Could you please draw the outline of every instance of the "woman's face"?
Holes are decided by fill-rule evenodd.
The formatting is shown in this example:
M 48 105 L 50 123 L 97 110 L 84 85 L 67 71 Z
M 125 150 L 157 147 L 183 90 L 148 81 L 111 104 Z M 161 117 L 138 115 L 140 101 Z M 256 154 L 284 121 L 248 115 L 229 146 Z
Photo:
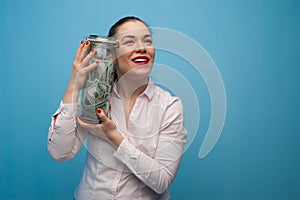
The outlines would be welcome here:
M 152 41 L 152 37 L 150 31 L 146 25 L 139 21 L 129 21 L 119 26 L 117 31 L 116 38 L 119 42 L 119 48 L 116 49 L 118 63 L 117 72 L 119 78 L 129 71 L 135 75 L 139 77 L 144 76 L 148 76 L 151 70 L 154 61 L 155 51 Z

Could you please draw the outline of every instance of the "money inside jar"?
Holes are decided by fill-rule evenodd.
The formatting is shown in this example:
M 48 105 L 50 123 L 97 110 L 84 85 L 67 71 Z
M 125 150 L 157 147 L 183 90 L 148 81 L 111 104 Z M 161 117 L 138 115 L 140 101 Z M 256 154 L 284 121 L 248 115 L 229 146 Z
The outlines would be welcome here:
M 108 114 L 110 99 L 110 93 L 111 89 L 114 79 L 114 68 L 113 64 L 115 57 L 115 49 L 118 45 L 117 41 L 110 38 L 95 35 L 91 35 L 86 38 L 90 43 L 90 49 L 95 49 L 96 53 L 90 61 L 89 64 L 99 61 L 99 64 L 96 69 L 90 72 L 86 81 L 85 86 L 82 91 L 81 95 L 80 106 L 80 117 L 83 121 L 94 124 L 101 123 L 101 122 L 96 113 L 96 109 L 100 108 L 104 111 L 106 115 Z

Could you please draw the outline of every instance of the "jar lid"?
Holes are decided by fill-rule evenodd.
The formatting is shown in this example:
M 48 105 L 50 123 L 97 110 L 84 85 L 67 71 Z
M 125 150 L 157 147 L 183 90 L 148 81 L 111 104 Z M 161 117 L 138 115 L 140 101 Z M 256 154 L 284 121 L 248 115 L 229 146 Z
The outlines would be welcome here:
M 92 42 L 107 43 L 116 47 L 118 47 L 118 43 L 117 41 L 112 39 L 108 37 L 101 36 L 95 35 L 90 35 L 86 37 L 87 40 Z

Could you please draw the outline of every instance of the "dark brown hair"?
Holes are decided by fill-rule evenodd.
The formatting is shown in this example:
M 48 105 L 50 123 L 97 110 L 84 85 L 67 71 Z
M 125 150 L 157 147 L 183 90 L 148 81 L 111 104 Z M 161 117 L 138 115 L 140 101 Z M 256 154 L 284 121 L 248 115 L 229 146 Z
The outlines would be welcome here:
M 108 37 L 112 37 L 112 36 L 116 35 L 117 32 L 119 27 L 120 26 L 129 21 L 139 21 L 143 23 L 144 25 L 145 23 L 145 26 L 149 28 L 149 26 L 142 20 L 134 16 L 129 16 L 122 18 L 117 21 L 109 30 L 108 35 Z

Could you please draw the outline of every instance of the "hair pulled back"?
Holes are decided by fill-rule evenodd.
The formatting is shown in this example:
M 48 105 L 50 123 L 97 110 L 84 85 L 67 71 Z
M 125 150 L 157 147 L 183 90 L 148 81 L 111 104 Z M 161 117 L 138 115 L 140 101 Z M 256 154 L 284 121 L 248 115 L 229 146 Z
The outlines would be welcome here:
M 142 22 L 149 30 L 149 27 L 144 21 L 137 17 L 133 16 L 128 16 L 120 19 L 114 24 L 112 26 L 109 30 L 108 35 L 108 37 L 111 37 L 116 35 L 119 27 L 125 23 L 131 21 L 138 21 Z

